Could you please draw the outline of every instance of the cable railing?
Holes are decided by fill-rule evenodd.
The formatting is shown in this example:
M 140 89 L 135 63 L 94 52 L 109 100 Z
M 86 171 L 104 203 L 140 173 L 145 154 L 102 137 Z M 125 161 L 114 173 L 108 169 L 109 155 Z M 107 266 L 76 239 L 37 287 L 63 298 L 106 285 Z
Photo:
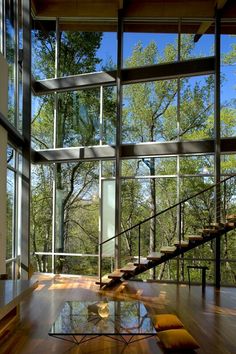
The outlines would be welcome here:
M 209 225 L 214 222 L 223 222 L 228 214 L 236 213 L 236 183 L 235 179 L 236 175 L 232 175 L 176 203 L 137 223 L 99 244 L 99 272 L 100 284 L 102 284 L 103 273 L 112 272 L 114 268 L 114 250 L 116 246 L 116 240 L 120 237 L 121 256 L 120 262 L 126 261 L 136 260 L 137 265 L 141 265 L 141 259 L 146 258 L 150 251 L 155 251 L 162 246 L 169 246 L 173 241 L 181 243 L 187 234 L 195 234 L 205 225 Z M 154 238 L 153 242 L 155 246 L 153 250 L 149 249 L 150 236 Z M 164 239 L 168 244 L 162 245 Z

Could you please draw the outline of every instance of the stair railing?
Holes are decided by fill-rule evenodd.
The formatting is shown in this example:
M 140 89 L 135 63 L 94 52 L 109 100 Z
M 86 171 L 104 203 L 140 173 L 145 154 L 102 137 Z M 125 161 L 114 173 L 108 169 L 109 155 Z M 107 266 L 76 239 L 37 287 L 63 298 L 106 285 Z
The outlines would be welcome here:
M 102 267 L 103 249 L 103 245 L 124 235 L 128 232 L 138 227 L 138 263 L 140 266 L 141 258 L 141 226 L 152 219 L 157 217 L 179 206 L 179 229 L 178 233 L 179 239 L 179 243 L 180 245 L 184 234 L 184 213 L 185 203 L 197 197 L 202 194 L 219 186 L 219 185 L 223 185 L 224 197 L 223 201 L 224 213 L 224 217 L 226 214 L 225 210 L 226 206 L 226 197 L 225 199 L 226 191 L 226 182 L 236 177 L 236 173 L 224 179 L 217 183 L 210 186 L 205 189 L 198 192 L 191 196 L 184 199 L 177 203 L 176 203 L 169 207 L 139 222 L 108 239 L 99 243 L 99 274 L 100 284 L 102 284 Z M 217 214 L 221 213 L 221 209 L 218 209 L 216 214 Z M 215 216 L 216 218 L 220 217 L 220 214 Z M 220 196 L 217 197 L 220 198 Z

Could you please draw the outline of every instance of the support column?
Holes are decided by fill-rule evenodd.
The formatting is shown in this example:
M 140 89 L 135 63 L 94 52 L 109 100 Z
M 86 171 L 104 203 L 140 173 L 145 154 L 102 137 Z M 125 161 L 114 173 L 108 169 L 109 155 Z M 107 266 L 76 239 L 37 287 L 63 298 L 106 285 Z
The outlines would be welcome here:
M 22 225 L 21 244 L 21 279 L 28 279 L 29 264 L 30 260 L 29 254 L 30 234 L 30 192 L 31 148 L 30 142 L 31 136 L 31 0 L 23 0 L 22 3 L 23 29 L 23 56 L 22 71 L 23 93 L 23 112 L 22 133 L 25 143 L 22 150 L 23 163 L 22 164 L 22 200 L 21 204 L 22 210 L 22 216 L 21 221 Z
M 221 166 L 220 165 L 220 136 L 221 132 L 220 111 L 220 49 L 220 38 L 221 26 L 220 11 L 216 9 L 215 20 L 215 108 L 214 113 L 215 143 L 215 183 L 219 183 L 220 181 Z M 220 277 L 221 273 L 220 266 L 220 238 L 216 238 L 215 241 L 215 284 L 216 288 L 220 288 Z M 215 189 L 215 221 L 220 223 L 221 219 L 221 196 L 220 185 L 217 185 Z
M 7 228 L 7 191 L 6 193 L 7 180 L 6 175 L 7 177 L 7 133 L 5 129 L 0 125 L 0 197 L 1 195 L 0 202 L 0 226 L 1 224 L 0 231 L 0 274 L 6 274 L 6 248 Z
M 0 124 L 0 197 L 1 195 L 0 202 L 0 239 L 0 274 L 6 274 L 6 250 L 7 228 L 7 145 L 8 137 L 7 132 Z M 0 112 L 4 118 L 7 117 L 8 107 L 8 68 L 6 60 L 0 52 Z
M 120 210 L 121 190 L 120 186 L 121 180 L 121 165 L 120 161 L 121 149 L 121 135 L 122 113 L 122 84 L 121 71 L 123 59 L 123 11 L 121 8 L 118 12 L 118 19 L 117 40 L 118 44 L 117 55 L 117 77 L 116 81 L 117 87 L 117 109 L 116 132 L 116 171 L 115 202 L 115 234 L 120 234 L 120 228 L 121 214 Z M 118 268 L 120 267 L 120 238 L 117 237 L 115 247 L 115 267 Z

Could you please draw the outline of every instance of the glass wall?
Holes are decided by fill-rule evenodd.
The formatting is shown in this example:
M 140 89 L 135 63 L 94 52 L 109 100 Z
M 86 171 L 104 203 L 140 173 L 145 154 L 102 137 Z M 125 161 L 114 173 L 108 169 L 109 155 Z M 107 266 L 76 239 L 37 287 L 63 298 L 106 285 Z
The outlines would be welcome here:
M 115 182 L 115 176 L 120 174 L 121 197 L 119 201 L 121 216 L 120 231 L 125 231 L 121 243 L 121 254 L 122 262 L 132 261 L 138 254 L 137 234 L 128 228 L 165 209 L 171 209 L 156 220 L 152 219 L 141 226 L 142 257 L 146 257 L 155 243 L 157 252 L 163 246 L 173 245 L 181 234 L 183 239 L 215 221 L 215 207 L 214 188 L 185 204 L 180 218 L 179 209 L 171 206 L 213 185 L 215 181 L 215 161 L 213 153 L 196 151 L 196 146 L 203 140 L 211 140 L 214 144 L 215 132 L 215 96 L 215 76 L 210 73 L 198 75 L 193 72 L 190 77 L 184 75 L 171 79 L 131 83 L 122 87 L 122 103 L 121 126 L 117 127 L 117 100 L 116 87 L 99 87 L 60 93 L 33 98 L 32 142 L 37 149 L 83 147 L 105 145 L 115 145 L 117 134 L 121 133 L 121 151 L 126 150 L 128 144 L 139 144 L 140 152 L 142 144 L 157 143 L 163 144 L 178 143 L 182 150 L 180 156 L 170 150 L 169 155 L 140 156 L 134 149 L 133 158 L 121 158 L 121 172 L 114 160 L 106 161 L 100 154 L 97 161 L 78 161 L 35 166 L 33 170 L 32 235 L 32 244 L 36 270 L 49 272 L 96 275 L 98 263 L 98 244 L 101 237 L 103 203 L 108 200 L 102 193 L 103 181 Z M 66 30 L 61 23 L 53 21 L 35 21 L 33 33 L 33 73 L 36 78 L 42 79 L 60 76 L 64 77 L 107 69 L 116 67 L 116 46 L 113 42 L 114 33 L 89 32 L 76 31 L 76 23 L 73 30 Z M 166 33 L 159 33 L 161 24 L 156 24 L 156 31 L 134 33 L 128 32 L 128 24 L 125 22 L 123 64 L 125 69 L 202 58 L 214 55 L 214 21 L 206 32 L 195 41 L 195 35 L 200 23 L 192 23 L 172 23 Z M 208 265 L 208 283 L 214 283 L 215 245 L 214 240 L 190 251 L 178 259 L 170 261 L 157 268 L 156 279 L 187 282 L 187 264 Z M 235 129 L 233 87 L 235 81 L 228 71 L 224 72 L 224 65 L 234 64 L 234 37 L 222 35 L 222 84 L 221 137 L 234 137 Z M 235 240 L 232 232 L 221 239 L 222 280 L 229 285 L 233 281 Z M 223 206 L 227 199 L 228 207 L 222 210 L 222 217 L 233 209 L 234 191 L 229 181 L 221 196 Z M 234 172 L 234 155 L 222 155 L 222 178 Z M 193 141 L 194 153 L 190 154 L 181 148 L 187 141 Z M 114 257 L 105 260 L 107 270 L 113 270 Z M 231 86 L 230 96 L 226 96 L 228 80 Z M 196 271 L 192 281 L 200 281 L 199 275 Z M 153 277 L 153 273 L 145 273 L 144 278 Z M 112 43 L 109 58 L 108 41 Z M 232 273 L 228 276 L 225 270 L 230 268 Z
M 236 118 L 235 93 L 235 86 L 236 76 L 235 71 L 236 55 L 235 57 L 236 49 L 236 40 L 234 35 L 226 34 L 221 35 L 221 95 L 222 99 L 221 116 L 221 137 L 231 137 L 236 136 L 236 132 L 235 128 Z
M 8 277 L 11 279 L 19 278 L 20 276 L 19 272 L 20 262 L 20 253 L 21 255 L 20 247 L 21 223 L 20 225 L 21 211 L 21 196 L 22 198 L 21 189 L 21 156 L 19 152 L 11 146 L 9 145 L 7 149 L 7 165 L 8 163 L 7 172 L 7 228 L 6 251 L 6 261 Z
M 57 273 L 79 274 L 81 267 L 87 270 L 87 275 L 96 275 L 98 263 L 99 219 L 99 203 L 98 162 L 85 163 L 79 162 L 78 163 L 62 164 L 58 164 L 54 166 L 35 166 L 32 175 L 32 207 L 31 238 L 34 261 L 38 271 L 45 272 L 51 269 Z M 56 204 L 54 210 L 53 203 L 53 180 L 56 180 L 55 197 Z
M 22 1 L 13 0 L 0 1 L 0 50 L 6 58 L 8 65 L 8 119 L 15 128 L 21 132 L 22 130 L 22 58 L 22 50 L 23 46 L 22 33 Z

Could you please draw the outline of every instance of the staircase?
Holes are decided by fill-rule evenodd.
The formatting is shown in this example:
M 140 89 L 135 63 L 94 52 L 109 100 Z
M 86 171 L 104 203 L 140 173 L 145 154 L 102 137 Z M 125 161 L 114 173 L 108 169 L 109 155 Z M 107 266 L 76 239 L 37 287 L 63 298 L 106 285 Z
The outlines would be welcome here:
M 160 212 L 153 216 L 146 219 L 117 235 L 103 242 L 99 245 L 100 259 L 100 278 L 96 283 L 102 288 L 114 285 L 124 280 L 127 280 L 172 259 L 189 251 L 216 238 L 218 238 L 232 230 L 236 229 L 236 213 L 232 213 L 232 211 L 236 210 L 236 202 L 230 204 L 226 206 L 225 195 L 227 189 L 226 186 L 228 182 L 232 183 L 232 179 L 236 177 L 234 175 L 223 180 L 219 183 L 211 186 L 200 192 Z M 160 248 L 158 252 L 152 252 L 144 257 L 141 254 L 141 226 L 153 218 L 157 218 L 175 208 L 179 216 L 179 224 L 180 226 L 177 233 L 178 238 L 171 244 Z M 217 200 L 217 204 L 215 216 L 215 220 L 225 220 L 208 224 L 193 234 L 184 234 L 184 206 L 193 200 L 214 189 L 219 192 L 219 185 L 223 185 L 223 189 L 224 193 L 223 197 L 218 195 Z M 138 255 L 139 256 L 133 257 L 132 261 L 127 263 L 119 269 L 115 269 L 112 273 L 102 276 L 103 263 L 103 257 L 102 250 L 104 245 L 110 241 L 122 236 L 132 229 L 137 229 Z M 226 214 L 227 210 L 231 212 L 231 214 Z M 236 199 L 234 195 L 232 199 Z

